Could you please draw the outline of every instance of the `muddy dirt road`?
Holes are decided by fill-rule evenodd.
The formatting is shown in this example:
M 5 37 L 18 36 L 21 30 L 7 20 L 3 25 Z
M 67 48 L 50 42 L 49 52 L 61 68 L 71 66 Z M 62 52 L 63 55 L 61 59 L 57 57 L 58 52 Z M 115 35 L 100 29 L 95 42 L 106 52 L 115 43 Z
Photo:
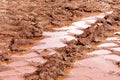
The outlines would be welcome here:
M 109 80 L 107 79 L 114 80 L 118 80 L 120 79 L 119 72 L 119 49 L 120 49 L 119 45 L 120 41 L 119 34 L 120 29 L 119 26 L 119 17 L 116 15 L 119 15 L 119 8 L 112 12 L 108 12 L 104 18 L 104 15 L 106 14 L 101 14 L 98 16 L 97 17 L 101 17 L 104 19 L 99 19 L 95 22 L 96 17 L 95 17 L 86 18 L 78 22 L 73 23 L 72 26 L 68 27 L 64 27 L 56 30 L 60 30 L 64 35 L 64 37 L 62 35 L 60 32 L 55 32 L 49 33 L 49 37 L 51 34 L 51 38 L 43 39 L 43 42 L 46 41 L 46 43 L 44 43 L 35 47 L 33 47 L 34 49 L 36 48 L 38 49 L 39 47 L 44 49 L 49 48 L 53 48 L 58 46 L 56 45 L 55 44 L 55 43 L 49 46 L 45 47 L 43 46 L 49 44 L 49 39 L 54 39 L 56 40 L 54 41 L 59 41 L 55 39 L 64 38 L 66 41 L 67 40 L 71 40 L 66 42 L 67 46 L 66 46 L 62 44 L 57 47 L 62 47 L 55 50 L 58 51 L 54 54 L 50 56 L 43 56 L 43 58 L 48 60 L 45 64 L 41 65 L 37 65 L 37 71 L 32 74 L 26 75 L 25 78 L 30 79 L 41 79 L 46 80 L 44 79 L 53 80 L 64 80 L 62 79 L 69 80 L 99 80 Z M 64 30 L 66 31 L 74 34 L 75 40 L 72 36 L 71 38 L 65 35 Z M 91 24 L 89 23 L 93 22 L 93 24 L 89 26 L 88 27 L 88 23 Z M 75 30 L 78 31 L 79 34 L 75 34 L 77 33 L 73 31 Z M 85 25 L 84 22 L 86 19 L 87 23 Z
M 117 5 L 119 4 L 119 1 L 115 0 L 110 0 L 112 1 L 106 0 L 100 0 L 102 1 L 95 0 L 91 0 L 87 1 L 83 0 L 73 0 L 75 1 L 67 0 L 60 0 L 62 1 L 54 0 L 33 0 L 35 1 L 27 0 L 0 0 L 0 34 L 1 50 L 5 53 L 15 52 L 19 52 L 26 51 L 26 49 L 20 48 L 21 46 L 26 45 L 30 45 L 34 43 L 33 37 L 34 38 L 42 37 L 42 33 L 45 31 L 49 31 L 53 30 L 50 28 L 53 26 L 59 27 L 69 25 L 71 22 L 76 21 L 77 21 L 82 17 L 88 16 L 91 12 L 104 12 L 108 11 L 112 9 Z
M 120 80 L 120 40 L 120 17 L 119 0 L 100 0 L 102 1 L 94 0 L 87 1 L 83 0 L 63 0 L 59 1 L 55 0 L 33 0 L 35 1 L 28 0 L 24 1 L 20 0 L 1 0 L 0 3 L 0 43 L 0 80 L 58 80 Z
M 97 16 L 90 16 L 92 17 L 82 19 L 80 22 L 76 22 L 72 24 L 72 25 L 68 27 L 66 26 L 67 27 L 58 28 L 54 28 L 54 31 L 50 32 L 45 32 L 44 31 L 43 36 L 47 36 L 39 41 L 41 42 L 37 44 L 39 45 L 34 46 L 31 51 L 33 52 L 29 53 L 29 52 L 24 54 L 18 55 L 20 54 L 16 55 L 11 55 L 11 61 L 9 63 L 5 64 L 6 63 L 0 63 L 2 64 L 1 69 L 2 67 L 0 74 L 1 78 L 4 80 L 24 80 L 23 76 L 27 73 L 32 73 L 37 70 L 37 68 L 40 64 L 44 64 L 47 60 L 48 59 L 43 59 L 42 55 L 43 56 L 46 56 L 56 54 L 55 48 L 58 48 L 63 47 L 68 45 L 63 41 L 69 41 L 73 39 L 74 39 L 76 38 L 72 35 L 75 34 L 81 34 L 85 31 L 83 30 L 79 30 L 82 29 L 87 28 L 91 24 L 95 22 L 97 18 L 102 18 L 106 15 L 104 13 L 97 15 L 98 13 L 97 14 L 93 14 L 91 15 L 95 15 Z M 82 25 L 79 27 L 75 26 L 73 26 L 77 24 L 80 23 L 79 25 Z M 32 78 L 34 78 L 33 76 Z M 88 23 L 90 24 L 87 24 Z M 6 68 L 3 68 L 4 67 Z

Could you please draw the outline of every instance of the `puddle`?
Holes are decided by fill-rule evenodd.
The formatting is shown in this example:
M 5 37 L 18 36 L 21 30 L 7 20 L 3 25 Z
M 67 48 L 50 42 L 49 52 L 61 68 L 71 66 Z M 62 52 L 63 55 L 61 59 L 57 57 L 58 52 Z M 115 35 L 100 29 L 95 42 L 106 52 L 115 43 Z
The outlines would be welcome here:
M 118 37 L 109 37 L 111 38 L 107 38 L 106 40 L 120 40 Z
M 114 55 L 109 55 L 101 56 L 102 58 L 114 61 L 120 61 L 120 56 L 116 55 L 112 54 Z
M 116 35 L 120 35 L 120 32 L 115 32 L 114 34 Z
M 51 55 L 55 53 L 55 51 L 51 49 L 48 49 L 45 51 L 41 49 L 36 49 L 34 50 L 33 48 L 32 52 L 28 53 L 29 54 L 17 55 L 13 55 L 12 58 L 17 59 L 26 59 L 38 57 L 42 55 Z M 37 51 L 37 52 L 36 53 L 36 51 Z
M 87 24 L 86 23 L 85 21 L 81 21 L 79 22 L 75 22 L 71 24 L 76 27 L 81 29 L 85 29 L 89 27 L 91 25 Z
M 74 26 L 70 26 L 68 27 L 57 28 L 53 28 L 56 30 L 65 31 L 68 33 L 77 34 L 79 34 L 79 35 L 83 33 L 83 31 L 79 29 Z
M 31 62 L 37 62 L 42 64 L 46 62 L 47 60 L 44 59 L 40 57 L 38 57 L 34 58 L 26 59 L 26 61 Z
M 112 12 L 113 11 L 106 13 L 102 13 L 96 16 L 89 16 L 91 17 L 81 19 L 81 21 L 76 22 L 72 23 L 72 25 L 68 27 L 69 26 L 67 26 L 60 28 L 53 28 L 57 31 L 53 32 L 44 32 L 43 34 L 44 36 L 48 36 L 48 38 L 46 38 L 40 41 L 39 45 L 37 45 L 31 49 L 47 49 L 52 48 L 63 47 L 67 45 L 63 42 L 61 41 L 65 40 L 69 41 L 73 39 L 74 39 L 76 38 L 71 35 L 70 34 L 70 33 L 75 34 L 82 34 L 83 32 L 83 31 L 79 29 L 84 29 L 89 27 L 90 25 L 91 24 L 95 22 L 98 18 L 102 18 L 106 15 L 104 14 L 111 14 Z
M 118 51 L 120 51 L 120 47 L 116 48 L 111 48 L 111 50 Z
M 3 77 L 4 80 L 23 80 L 25 79 L 21 77 L 23 76 L 19 77 L 21 76 L 13 76 L 15 77 L 11 76 L 6 76 L 8 77 Z
M 53 28 L 56 30 L 67 31 L 77 29 L 75 26 L 64 26 L 66 27 L 58 28 Z
M 105 44 L 101 44 L 96 47 L 109 47 L 118 46 L 120 46 L 114 43 L 103 43 Z
M 56 38 L 48 38 L 43 40 L 42 40 L 40 44 L 32 48 L 33 49 L 45 49 L 49 48 L 62 47 L 66 46 L 67 45 L 62 42 L 61 41 L 60 39 Z M 58 45 L 58 43 L 59 43 L 59 44 Z
M 0 72 L 10 70 L 14 68 L 12 68 L 4 65 L 0 65 Z
M 75 63 L 75 65 L 78 65 L 74 67 L 68 75 L 68 77 L 63 80 L 120 80 L 120 76 L 116 75 L 118 74 L 113 74 L 119 72 L 120 70 L 118 67 L 111 62 L 99 57 L 95 57 L 93 58 L 85 59 Z
M 0 77 L 11 76 L 16 76 L 17 75 L 18 76 L 22 74 L 14 70 L 7 70 L 9 71 L 4 71 L 0 72 Z
M 39 56 L 37 53 L 33 52 L 23 55 L 20 56 L 16 55 L 11 56 L 14 58 L 30 58 Z
M 0 77 L 5 77 L 6 79 L 7 77 L 11 77 L 12 79 L 15 80 L 16 78 L 20 77 L 22 74 L 25 74 L 25 73 L 31 73 L 34 72 L 37 69 L 31 66 L 24 66 L 24 67 L 16 68 L 14 70 L 2 71 L 2 72 L 0 72 Z M 15 78 L 13 76 L 15 76 Z M 13 78 L 12 77 L 13 77 Z M 4 80 L 5 80 L 5 79 Z M 17 79 L 18 80 L 18 79 Z M 21 79 L 20 79 L 21 80 Z
M 59 47 L 63 47 L 67 45 L 63 42 L 61 41 L 64 40 L 69 40 L 67 41 L 74 39 L 76 39 L 72 36 L 68 35 L 68 34 L 69 33 L 65 32 L 61 31 L 63 32 L 45 32 L 44 35 L 47 36 L 51 36 L 40 41 L 40 44 L 32 48 L 33 49 L 47 49 Z M 58 45 L 58 43 L 59 43 L 59 44 Z
M 13 68 L 23 66 L 30 64 L 29 63 L 25 61 L 16 61 L 18 62 L 13 62 L 7 65 L 8 66 Z
M 17 68 L 14 70 L 22 74 L 28 73 L 32 73 L 37 69 L 35 67 L 31 66 L 26 66 L 18 68 Z
M 89 25 L 96 22 L 95 21 L 99 18 L 103 18 L 105 15 L 106 14 L 111 14 L 113 12 L 111 11 L 112 12 L 102 13 L 96 16 L 92 16 L 87 18 L 84 18 L 80 21 L 72 23 L 72 25 L 76 27 L 81 29 L 85 29 L 91 26 Z
M 73 30 L 68 31 L 68 33 L 76 34 L 80 34 L 79 35 L 83 33 L 83 32 L 84 31 L 75 29 Z
M 112 51 L 104 50 L 98 50 L 94 51 L 86 54 L 91 55 L 101 55 L 110 54 L 111 52 Z

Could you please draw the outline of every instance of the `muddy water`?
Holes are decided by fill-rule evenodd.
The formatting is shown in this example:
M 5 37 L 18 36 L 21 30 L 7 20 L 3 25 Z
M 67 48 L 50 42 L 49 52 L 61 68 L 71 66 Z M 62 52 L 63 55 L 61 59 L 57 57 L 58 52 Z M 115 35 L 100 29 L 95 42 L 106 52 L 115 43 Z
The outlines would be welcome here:
M 111 62 L 100 57 L 93 57 L 95 58 L 91 58 L 80 61 L 75 63 L 75 68 L 73 68 L 69 74 L 69 77 L 64 80 L 120 80 L 120 76 L 116 74 L 120 71 L 120 69 L 118 67 Z
M 23 75 L 27 73 L 31 73 L 35 71 L 36 69 L 34 65 L 38 64 L 36 63 L 40 63 L 42 64 L 46 62 L 47 61 L 40 56 L 41 55 L 51 55 L 55 53 L 54 50 L 51 50 L 54 48 L 66 46 L 67 45 L 63 42 L 68 41 L 74 39 L 75 39 L 74 34 L 82 34 L 86 28 L 90 26 L 90 24 L 94 23 L 97 19 L 98 18 L 102 18 L 106 15 L 103 13 L 99 15 L 86 18 L 83 18 L 82 20 L 78 22 L 74 22 L 71 26 L 67 27 L 58 28 L 54 28 L 55 31 L 53 32 L 44 32 L 43 35 L 47 38 L 40 40 L 39 44 L 33 47 L 32 50 L 37 50 L 37 52 L 32 52 L 28 54 L 18 55 L 13 55 L 11 56 L 13 60 L 13 61 L 7 64 L 3 63 L 3 67 L 4 66 L 10 69 L 6 70 L 7 69 L 0 71 L 0 78 L 2 78 L 4 80 L 24 80 L 23 77 Z M 93 68 L 95 68 L 96 67 L 100 68 L 101 69 L 103 68 L 99 66 L 99 67 L 96 65 L 100 64 L 99 63 L 99 61 L 101 61 L 100 63 L 107 64 L 110 66 L 111 64 L 112 66 L 113 67 L 109 69 L 111 70 L 112 68 L 115 69 L 116 71 L 118 70 L 117 66 L 116 66 L 109 61 L 107 61 L 101 57 L 99 57 L 94 58 L 90 58 L 90 63 L 88 58 L 82 61 L 80 61 L 80 65 L 82 62 L 83 64 L 88 63 L 88 64 L 85 65 L 87 66 L 89 67 L 90 64 L 94 64 L 93 65 L 93 67 L 91 66 L 92 67 L 93 71 L 93 73 L 98 72 L 101 76 L 102 77 L 106 75 L 107 77 L 102 80 L 107 80 L 110 75 L 113 80 L 117 80 L 118 78 L 118 76 L 109 74 L 106 73 L 108 72 L 103 72 L 106 74 L 102 74 L 102 71 L 104 71 L 104 69 L 101 71 L 94 69 Z M 78 64 L 76 69 L 76 67 L 72 69 L 72 76 L 71 73 L 71 69 L 67 70 L 64 71 L 67 73 L 68 73 L 68 78 L 65 79 L 72 80 L 79 80 L 79 79 L 85 80 L 89 80 L 89 79 L 85 77 L 86 76 L 90 75 L 89 70 L 88 70 L 85 68 L 82 68 L 82 66 L 78 66 Z M 112 52 L 105 50 L 107 51 L 102 50 L 98 52 L 100 53 L 99 54 L 103 52 L 103 53 L 108 54 Z M 79 70 L 80 72 L 78 73 L 83 73 L 82 71 L 84 71 L 86 69 L 86 75 L 84 76 L 81 75 L 85 75 L 83 74 L 77 75 Z M 47 52 L 43 50 L 48 49 L 48 52 Z M 96 54 L 96 52 L 93 52 L 92 55 Z M 96 61 L 96 64 L 91 63 L 95 61 Z M 34 62 L 34 64 L 30 64 L 33 62 Z M 80 76 L 82 77 L 80 78 L 78 77 Z M 92 75 L 90 76 L 95 76 L 93 75 Z M 78 61 L 77 63 L 79 63 Z M 107 65 L 106 66 L 107 69 Z
M 117 32 L 114 32 L 112 37 L 109 37 L 105 39 L 100 39 L 104 42 L 96 45 L 91 45 L 94 47 L 101 47 L 100 50 L 97 50 L 87 53 L 87 55 L 93 55 L 92 57 L 78 61 L 74 63 L 74 68 L 72 69 L 71 70 L 69 74 L 67 74 L 67 77 L 63 80 L 120 80 L 120 69 L 119 65 L 118 65 L 115 63 L 120 61 L 120 45 L 119 43 L 120 39 L 119 35 L 117 38 L 116 35 Z
M 81 21 L 76 22 L 72 23 L 72 25 L 68 27 L 66 26 L 67 27 L 58 28 L 54 28 L 55 32 L 44 32 L 43 35 L 49 38 L 46 38 L 41 41 L 40 40 L 40 44 L 32 48 L 33 49 L 47 49 L 51 48 L 62 47 L 66 46 L 66 45 L 63 41 L 67 40 L 68 41 L 76 38 L 71 34 L 82 34 L 83 33 L 83 29 L 85 29 L 89 27 L 90 27 L 91 24 L 95 22 L 98 18 L 102 18 L 107 14 L 109 14 L 113 12 L 109 12 L 107 13 L 102 13 L 98 15 L 94 16 L 93 16 L 86 18 L 81 19 Z

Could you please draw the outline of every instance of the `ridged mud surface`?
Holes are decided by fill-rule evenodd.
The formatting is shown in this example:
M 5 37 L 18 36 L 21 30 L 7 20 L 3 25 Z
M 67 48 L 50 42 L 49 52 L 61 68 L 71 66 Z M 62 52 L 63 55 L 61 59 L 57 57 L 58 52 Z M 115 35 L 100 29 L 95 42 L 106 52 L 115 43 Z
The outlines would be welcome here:
M 120 78 L 119 66 L 120 66 L 119 58 L 120 40 L 120 17 L 119 0 L 100 0 L 102 1 L 94 0 L 87 1 L 81 0 L 59 0 L 61 1 L 55 0 L 27 0 L 23 1 L 19 0 L 2 0 L 0 3 L 0 61 L 0 78 L 3 80 L 61 80 L 90 80 L 88 79 L 94 80 L 98 80 L 98 78 L 101 80 L 119 80 Z M 102 76 L 100 79 L 98 75 Z M 89 18 L 83 18 L 87 16 Z
M 85 29 L 83 34 L 79 35 L 75 35 L 76 39 L 77 40 L 74 40 L 66 42 L 67 44 L 67 46 L 61 48 L 57 48 L 56 51 L 57 51 L 54 55 L 48 56 L 43 56 L 44 59 L 47 59 L 47 61 L 46 63 L 42 65 L 38 65 L 37 68 L 38 68 L 35 73 L 31 74 L 32 75 L 27 75 L 25 76 L 26 80 L 30 80 L 34 79 L 39 80 L 37 79 L 46 80 L 53 80 L 60 79 L 60 77 L 67 77 L 65 73 L 65 70 L 68 68 L 73 68 L 73 72 L 76 74 L 73 74 L 73 76 L 66 78 L 68 80 L 76 80 L 83 79 L 87 80 L 87 78 L 83 78 L 84 76 L 82 76 L 82 73 L 84 73 L 81 68 L 79 65 L 80 69 L 78 67 L 77 70 L 74 70 L 74 68 L 73 63 L 79 60 L 83 59 L 83 62 L 86 66 L 88 62 L 89 64 L 89 57 L 96 55 L 87 55 L 85 54 L 96 50 L 104 50 L 103 51 L 99 52 L 100 51 L 92 53 L 97 55 L 97 53 L 100 54 L 105 53 L 119 54 L 119 52 L 110 51 L 112 50 L 110 48 L 114 48 L 114 46 L 117 47 L 119 47 L 119 40 L 115 41 L 113 39 L 112 41 L 110 40 L 102 40 L 102 38 L 107 39 L 105 38 L 114 37 L 118 36 L 116 37 L 119 39 L 119 36 L 114 34 L 114 32 L 120 31 L 120 28 L 116 28 L 115 26 L 120 26 L 119 24 L 120 20 L 119 19 L 119 15 L 118 17 L 120 11 L 119 9 L 115 9 L 112 14 L 107 15 L 102 19 L 98 19 L 96 22 L 86 29 Z M 107 76 L 100 79 L 104 79 L 106 80 L 110 78 L 111 77 L 111 80 L 119 80 L 120 78 L 119 76 L 113 77 L 115 76 L 109 75 L 106 74 L 110 74 L 109 73 L 105 73 Z M 95 59 L 93 58 L 95 61 L 98 60 L 97 65 L 100 62 L 102 62 L 100 57 L 96 58 L 95 56 Z M 96 79 L 93 80 L 95 80 L 98 78 L 94 75 L 93 75 L 89 77 L 94 78 Z M 84 63 L 84 59 L 84 58 L 88 58 L 88 61 L 86 61 L 85 61 L 86 63 Z M 84 75 L 89 76 L 90 73 L 87 73 Z M 102 44 L 98 46 L 98 47 L 92 45 L 99 45 L 97 44 Z M 101 72 L 101 77 L 104 73 Z M 106 61 L 105 63 L 107 66 L 107 61 L 105 60 Z M 110 64 L 111 66 L 113 65 L 115 66 L 114 64 Z M 115 68 L 115 70 L 117 70 L 116 66 Z M 103 43 L 105 44 L 103 46 L 102 42 Z M 82 78 L 80 78 L 78 77 L 81 76 Z M 100 75 L 98 74 L 96 73 L 96 75 Z M 104 51 L 105 50 L 107 50 L 109 51 Z M 91 61 L 92 63 L 92 58 L 91 60 L 90 58 Z M 93 63 L 90 64 L 94 64 L 94 62 Z M 98 72 L 96 71 L 94 71 L 94 72 Z M 106 47 L 105 45 L 106 42 Z M 106 55 L 105 57 L 107 58 Z M 118 73 L 119 75 L 119 70 Z M 74 76 L 77 75 L 79 76 Z M 109 44 L 107 44 L 108 42 Z M 110 47 L 109 49 L 109 45 Z M 109 54 L 108 56 L 110 56 Z M 91 70 L 93 70 L 92 68 Z M 79 72 L 79 74 L 77 73 Z M 70 74 L 72 75 L 72 73 Z M 102 67 L 102 64 L 101 65 Z M 104 67 L 103 68 L 104 70 Z M 78 72 L 77 71 L 78 69 Z M 98 71 L 99 72 L 99 69 Z M 80 74 L 81 72 L 81 75 Z
M 112 5 L 117 4 L 118 4 L 118 1 L 105 1 L 89 0 L 91 1 L 77 0 L 72 1 L 70 0 L 59 0 L 61 1 L 55 0 L 33 0 L 35 1 L 27 0 L 1 0 L 0 3 L 0 36 L 1 48 L 6 52 L 10 51 L 14 51 L 21 52 L 26 50 L 24 49 L 20 49 L 20 46 L 23 45 L 28 45 L 33 44 L 33 40 L 31 39 L 38 37 L 42 37 L 42 33 L 47 30 L 47 31 L 51 30 L 51 26 L 55 26 L 58 27 L 68 25 L 73 21 L 76 21 L 76 19 L 80 19 L 78 17 L 86 16 L 90 14 L 88 13 L 95 12 L 100 12 L 107 11 L 111 9 Z M 2 47 L 3 46 L 5 47 Z

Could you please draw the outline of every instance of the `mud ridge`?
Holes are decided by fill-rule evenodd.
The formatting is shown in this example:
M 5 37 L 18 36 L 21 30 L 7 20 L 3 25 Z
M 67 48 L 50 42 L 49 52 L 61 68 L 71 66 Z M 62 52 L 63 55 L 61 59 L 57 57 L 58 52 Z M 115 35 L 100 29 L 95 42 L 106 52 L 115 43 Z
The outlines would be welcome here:
M 0 3 L 0 43 L 1 41 L 0 48 L 0 61 L 4 62 L 11 61 L 10 54 L 15 52 L 16 53 L 28 51 L 24 49 L 19 48 L 24 45 L 30 45 L 35 43 L 33 39 L 35 38 L 39 38 L 43 37 L 42 34 L 45 31 L 52 31 L 51 26 L 58 27 L 69 25 L 68 22 L 66 25 L 66 21 L 72 22 L 77 20 L 79 17 L 86 16 L 93 12 L 105 12 L 110 10 L 114 8 L 118 5 L 119 5 L 119 0 L 100 0 L 102 1 L 95 0 L 91 0 L 87 1 L 83 0 L 73 0 L 75 1 L 69 0 L 59 0 L 61 1 L 55 0 L 33 0 L 35 1 L 29 0 L 1 0 Z M 75 35 L 75 36 L 77 40 L 75 40 L 65 43 L 69 45 L 67 46 L 62 48 L 56 49 L 56 54 L 55 54 L 51 56 L 43 56 L 44 60 L 45 59 L 49 61 L 44 64 L 40 64 L 42 65 L 37 64 L 36 67 L 37 67 L 37 71 L 35 73 L 31 74 L 26 74 L 25 76 L 26 80 L 56 80 L 58 77 L 65 76 L 64 70 L 67 68 L 72 68 L 73 66 L 73 62 L 80 59 L 87 57 L 83 52 L 86 51 L 91 51 L 95 49 L 91 47 L 91 42 L 98 43 L 100 42 L 99 38 L 102 37 L 106 37 L 111 35 L 105 34 L 103 32 L 115 30 L 112 26 L 119 25 L 119 9 L 116 9 L 113 13 L 112 15 L 107 15 L 104 19 L 100 19 L 94 24 L 89 28 L 88 27 L 82 35 Z
M 112 14 L 106 15 L 103 19 L 99 19 L 93 24 L 89 28 L 85 29 L 83 34 L 79 35 L 75 35 L 75 36 L 77 40 L 73 40 L 68 42 L 66 42 L 67 46 L 60 48 L 56 49 L 57 53 L 51 56 L 43 56 L 43 58 L 48 60 L 48 62 L 46 62 L 46 63 L 42 65 L 38 65 L 37 68 L 38 68 L 35 73 L 31 74 L 29 74 L 25 75 L 26 80 L 57 80 L 58 77 L 65 77 L 65 75 L 64 70 L 69 67 L 73 67 L 73 62 L 77 60 L 79 60 L 86 57 L 85 54 L 83 54 L 84 51 L 88 51 L 95 50 L 91 47 L 91 43 L 97 43 L 101 42 L 100 39 L 101 38 L 105 38 L 109 37 L 109 35 L 105 33 L 107 32 L 114 31 L 118 31 L 112 26 L 120 26 L 120 15 L 119 17 L 120 13 L 120 9 L 118 8 L 119 9 L 115 9 Z
M 34 42 L 32 39 L 36 37 L 42 37 L 42 35 L 43 31 L 50 30 L 51 30 L 50 26 L 64 26 L 69 24 L 65 24 L 66 21 L 72 21 L 70 22 L 77 20 L 75 19 L 82 16 L 86 16 L 88 13 L 95 12 L 102 12 L 110 10 L 112 6 L 118 4 L 117 2 L 119 1 L 115 0 L 114 1 L 104 0 L 100 1 L 96 0 L 91 0 L 87 1 L 83 0 L 73 0 L 75 1 L 69 0 L 63 0 L 59 1 L 55 0 L 37 0 L 33 1 L 29 0 L 24 1 L 18 0 L 1 0 L 0 3 L 1 4 L 0 9 L 0 14 L 1 12 L 0 19 L 0 39 L 1 43 L 6 43 L 2 49 L 8 53 L 10 51 L 16 51 L 14 52 L 25 51 L 18 48 L 23 45 L 27 45 L 31 44 L 31 41 Z M 25 43 L 27 44 L 24 44 Z

